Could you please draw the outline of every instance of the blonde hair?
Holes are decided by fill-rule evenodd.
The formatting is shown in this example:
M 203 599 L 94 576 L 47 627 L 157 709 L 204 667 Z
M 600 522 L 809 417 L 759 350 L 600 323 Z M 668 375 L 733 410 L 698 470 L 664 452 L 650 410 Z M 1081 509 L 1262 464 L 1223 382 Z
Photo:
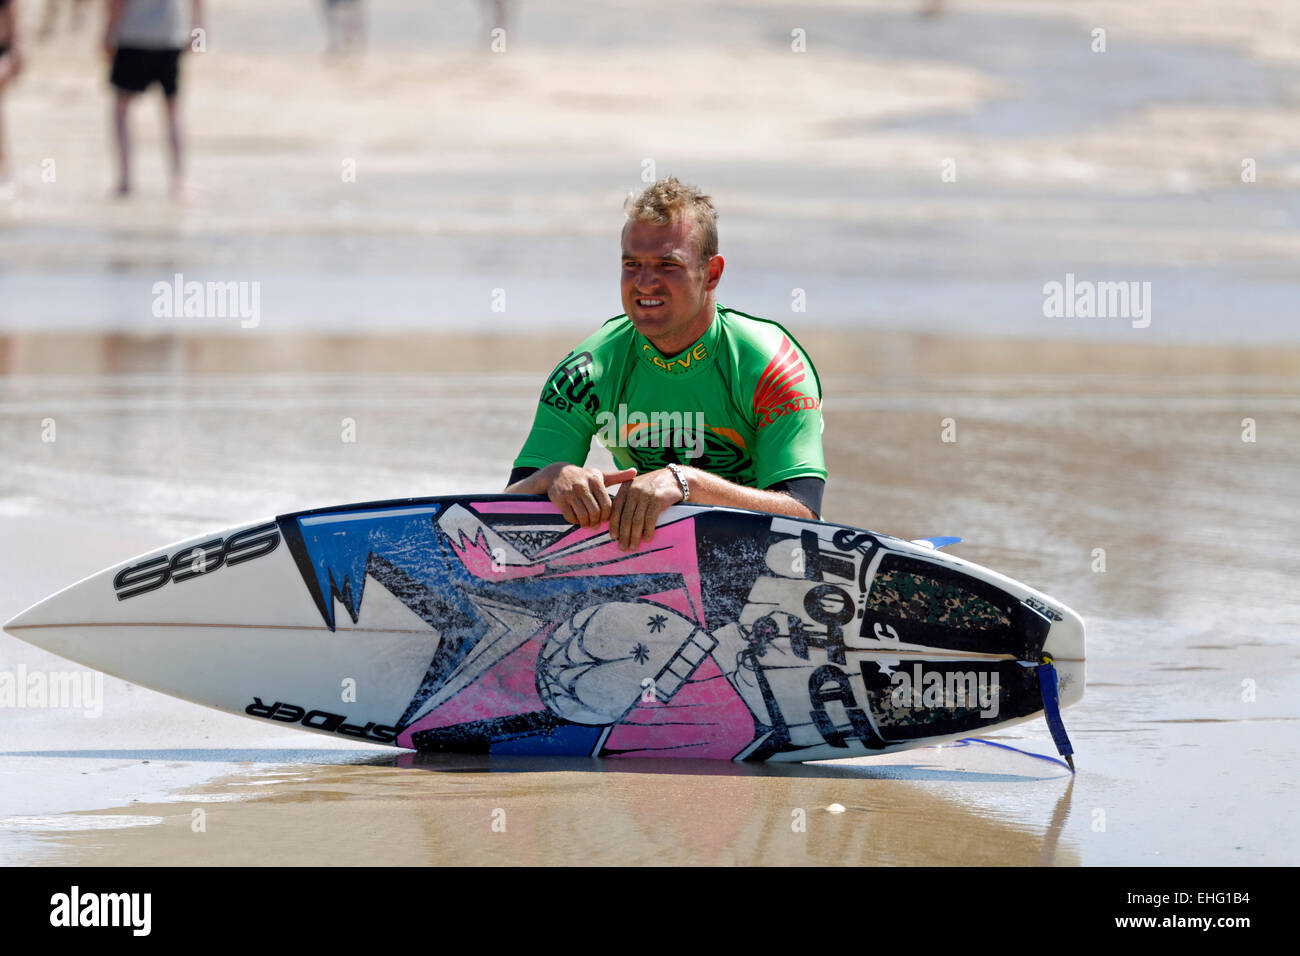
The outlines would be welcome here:
M 689 216 L 696 225 L 698 251 L 703 263 L 718 253 L 717 213 L 709 196 L 702 193 L 697 187 L 685 185 L 672 176 L 654 182 L 638 195 L 630 195 L 624 205 L 628 221 L 636 221 L 659 225 L 668 225 Z

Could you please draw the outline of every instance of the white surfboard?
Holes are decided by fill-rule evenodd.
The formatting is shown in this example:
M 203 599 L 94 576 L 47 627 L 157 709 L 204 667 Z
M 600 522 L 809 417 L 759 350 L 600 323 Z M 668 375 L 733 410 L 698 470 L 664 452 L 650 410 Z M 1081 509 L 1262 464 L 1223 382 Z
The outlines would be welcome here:
M 161 548 L 93 575 L 32 606 L 4 626 L 11 634 L 76 662 L 195 703 L 322 733 L 416 749 L 523 754 L 672 756 L 787 761 L 879 754 L 988 732 L 1044 715 L 1038 668 L 1052 658 L 1061 708 L 1080 701 L 1085 683 L 1084 624 L 1078 614 L 1039 591 L 938 549 L 955 539 L 904 540 L 843 526 L 723 508 L 678 505 L 661 514 L 654 538 L 633 552 L 621 552 L 605 530 L 568 525 L 548 501 L 530 496 L 492 495 L 363 503 L 267 518 Z

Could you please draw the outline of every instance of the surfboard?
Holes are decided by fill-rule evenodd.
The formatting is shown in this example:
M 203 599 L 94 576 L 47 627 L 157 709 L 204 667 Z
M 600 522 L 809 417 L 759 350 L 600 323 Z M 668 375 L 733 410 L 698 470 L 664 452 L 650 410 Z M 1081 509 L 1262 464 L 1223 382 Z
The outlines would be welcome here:
M 989 732 L 1042 716 L 1044 702 L 1038 672 L 1045 655 L 1053 658 L 1061 707 L 1080 701 L 1085 681 L 1084 626 L 1081 616 L 1041 592 L 942 550 L 953 538 L 908 541 L 863 529 L 728 508 L 678 505 L 661 513 L 652 539 L 623 552 L 604 526 L 588 530 L 567 523 L 548 500 L 531 496 L 485 495 L 380 501 L 284 514 L 174 544 L 99 572 L 32 606 L 4 625 L 10 634 L 84 665 L 191 702 L 285 726 L 422 751 L 798 761 L 880 754 Z

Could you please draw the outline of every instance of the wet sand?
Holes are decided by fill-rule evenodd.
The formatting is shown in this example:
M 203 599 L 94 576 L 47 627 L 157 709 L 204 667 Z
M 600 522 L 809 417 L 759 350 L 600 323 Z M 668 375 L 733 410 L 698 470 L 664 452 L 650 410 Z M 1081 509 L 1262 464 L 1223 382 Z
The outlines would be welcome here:
M 72 854 L 50 853 L 49 863 L 73 859 L 83 865 L 352 865 L 647 865 L 910 865 L 939 862 L 963 865 L 1078 865 L 1078 852 L 1058 844 L 1072 801 L 1068 773 L 1024 759 L 994 766 L 964 757 L 973 744 L 940 754 L 931 750 L 866 766 L 805 765 L 773 770 L 699 761 L 614 761 L 617 767 L 590 761 L 401 757 L 357 765 L 290 768 L 213 783 L 188 800 L 183 794 L 163 804 L 142 803 L 90 815 L 100 828 L 84 837 L 61 834 Z M 1042 803 L 1030 812 L 984 812 L 932 793 L 915 780 L 955 781 L 992 791 L 1033 792 Z
M 827 518 L 900 535 L 960 534 L 957 553 L 1041 588 L 1083 613 L 1089 625 L 1089 684 L 1083 703 L 1065 713 L 1081 772 L 1073 781 L 1061 765 L 978 745 L 800 768 L 624 766 L 619 761 L 537 764 L 405 758 L 204 710 L 108 679 L 102 718 L 24 711 L 0 754 L 14 784 L 0 801 L 0 851 L 7 859 L 89 863 L 390 862 L 1213 864 L 1297 862 L 1295 729 L 1300 700 L 1295 476 L 1300 473 L 1300 388 L 1286 352 L 1206 354 L 1173 350 L 1140 374 L 1141 357 L 1110 350 L 1112 370 L 1088 365 L 1089 347 L 1054 349 L 1087 373 L 1024 371 L 1018 352 L 868 335 L 826 349 Z M 536 348 L 528 371 L 505 372 L 482 342 L 441 373 L 9 376 L 0 383 L 0 451 L 10 463 L 2 488 L 7 613 L 124 555 L 263 513 L 412 494 L 498 489 L 552 357 Z M 991 738 L 1035 754 L 1055 753 L 1039 720 Z M 0 666 L 59 667 L 58 660 L 5 636 Z M 96 774 L 133 781 L 132 799 L 98 800 Z M 38 446 L 38 421 L 49 414 L 61 424 L 54 446 Z M 356 445 L 339 443 L 336 425 L 344 415 L 359 422 Z M 941 419 L 956 420 L 957 442 L 941 441 Z M 881 354 L 911 355 L 914 361 L 880 369 Z M 1241 441 L 1244 417 L 1257 420 L 1257 441 Z M 808 811 L 806 833 L 790 829 L 797 809 Z M 506 833 L 491 830 L 495 810 L 505 810 Z M 193 832 L 194 810 L 205 811 L 207 832 Z M 850 372 L 856 355 L 871 374 Z

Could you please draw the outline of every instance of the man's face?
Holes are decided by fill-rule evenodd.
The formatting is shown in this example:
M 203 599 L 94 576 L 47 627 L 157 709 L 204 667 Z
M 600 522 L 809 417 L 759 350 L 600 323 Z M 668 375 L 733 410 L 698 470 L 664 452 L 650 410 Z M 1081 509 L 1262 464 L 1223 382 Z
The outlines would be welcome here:
M 693 220 L 681 220 L 664 226 L 634 221 L 625 224 L 622 237 L 621 293 L 624 309 L 636 328 L 660 350 L 670 354 L 685 348 L 703 334 L 712 318 L 710 296 L 721 274 L 723 260 L 717 255 L 706 264 L 700 261 Z

